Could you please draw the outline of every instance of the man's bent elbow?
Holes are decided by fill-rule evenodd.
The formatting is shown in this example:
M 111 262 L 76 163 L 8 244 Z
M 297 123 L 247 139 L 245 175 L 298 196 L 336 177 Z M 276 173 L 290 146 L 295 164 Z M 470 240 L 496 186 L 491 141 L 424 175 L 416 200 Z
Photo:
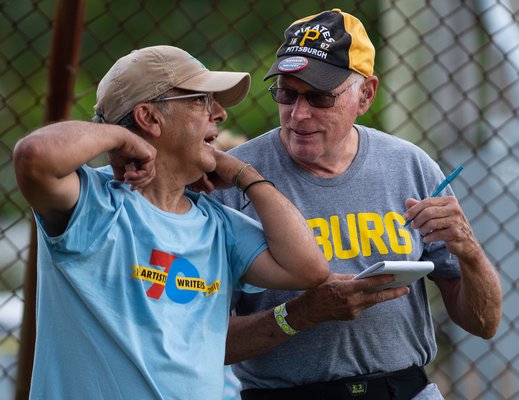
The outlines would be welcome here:
M 473 322 L 471 326 L 466 326 L 464 329 L 468 332 L 483 339 L 488 340 L 494 337 L 498 330 L 501 319 L 501 310 L 499 309 L 491 314 L 481 315 Z M 459 323 L 460 326 L 463 327 L 463 323 Z
M 317 260 L 310 266 L 308 268 L 311 272 L 308 273 L 308 285 L 304 288 L 309 288 L 317 286 L 325 281 L 328 277 L 330 273 L 330 269 L 328 263 L 324 260 Z
M 39 168 L 38 164 L 40 159 L 44 159 L 45 155 L 41 146 L 29 136 L 18 141 L 13 151 L 13 163 L 17 177 L 18 178 L 25 176 L 37 176 Z
M 486 340 L 493 338 L 496 334 L 498 330 L 501 319 L 501 313 L 500 313 L 493 318 L 488 318 L 482 326 L 480 337 Z

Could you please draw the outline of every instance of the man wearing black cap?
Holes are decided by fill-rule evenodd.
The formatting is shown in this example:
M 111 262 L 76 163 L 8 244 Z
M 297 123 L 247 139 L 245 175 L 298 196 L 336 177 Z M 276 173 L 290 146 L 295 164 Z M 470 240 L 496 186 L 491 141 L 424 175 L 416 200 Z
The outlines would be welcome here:
M 380 261 L 432 261 L 435 269 L 428 276 L 439 288 L 446 307 L 453 321 L 469 332 L 488 339 L 496 333 L 501 313 L 501 290 L 497 273 L 485 255 L 449 187 L 442 197 L 428 198 L 444 177 L 437 164 L 416 146 L 395 137 L 355 123 L 356 118 L 367 111 L 375 98 L 378 80 L 373 74 L 375 51 L 360 21 L 351 15 L 335 9 L 295 21 L 285 32 L 285 40 L 265 78 L 277 77 L 269 90 L 279 107 L 281 126 L 232 150 L 232 154 L 253 165 L 295 203 L 305 217 L 329 263 L 332 274 L 326 283 L 305 292 L 266 291 L 253 294 L 240 293 L 235 300 L 237 316 L 231 318 L 226 357 L 243 385 L 242 399 L 428 399 L 443 399 L 436 385 L 429 382 L 422 368 L 434 359 L 436 352 L 434 332 L 424 281 L 420 279 L 409 286 L 373 292 L 359 286 L 360 281 L 373 287 L 382 284 L 373 278 L 351 280 L 352 276 Z M 245 205 L 239 191 L 214 193 L 225 204 L 240 210 Z M 254 207 L 245 207 L 242 211 L 257 219 Z M 406 221 L 413 219 L 410 228 L 404 227 Z
M 238 104 L 249 91 L 250 79 L 247 73 L 208 70 L 201 62 L 183 50 L 172 46 L 154 46 L 140 49 L 118 59 L 98 85 L 95 122 L 68 121 L 47 125 L 16 143 L 14 162 L 19 189 L 34 209 L 38 230 L 38 295 L 36 347 L 30 399 L 222 399 L 224 351 L 232 289 L 242 283 L 283 289 L 308 288 L 324 281 L 330 271 L 301 214 L 251 166 L 210 146 L 227 114 L 224 108 Z M 202 195 L 187 191 L 185 187 L 207 173 L 214 173 L 224 186 L 237 185 L 257 209 L 265 229 L 257 222 Z M 107 152 L 112 166 L 96 169 L 86 163 Z

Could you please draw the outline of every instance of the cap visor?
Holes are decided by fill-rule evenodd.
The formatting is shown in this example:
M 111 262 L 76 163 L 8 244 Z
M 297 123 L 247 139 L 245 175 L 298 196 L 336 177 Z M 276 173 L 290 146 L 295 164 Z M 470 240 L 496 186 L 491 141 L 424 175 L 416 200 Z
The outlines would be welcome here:
M 248 73 L 239 72 L 213 71 L 206 70 L 206 71 L 191 78 L 176 86 L 181 89 L 204 92 L 213 92 L 216 100 L 225 108 L 233 106 L 241 102 L 248 94 L 250 87 L 251 79 Z
M 264 78 L 266 80 L 274 76 L 282 74 L 288 76 L 294 76 L 294 77 L 302 80 L 318 90 L 325 91 L 330 91 L 341 85 L 348 77 L 352 71 L 348 69 L 339 67 L 308 57 L 308 64 L 305 68 L 292 72 L 288 72 L 280 71 L 278 68 L 279 63 L 283 60 L 294 56 L 287 56 L 278 58 L 268 71 Z

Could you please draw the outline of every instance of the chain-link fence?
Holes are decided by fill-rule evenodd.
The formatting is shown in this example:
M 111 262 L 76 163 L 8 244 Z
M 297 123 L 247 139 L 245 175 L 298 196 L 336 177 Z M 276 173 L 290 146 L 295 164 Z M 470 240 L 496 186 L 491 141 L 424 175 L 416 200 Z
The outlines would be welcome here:
M 377 49 L 376 73 L 381 81 L 376 101 L 369 114 L 360 121 L 409 140 L 424 148 L 448 172 L 461 163 L 466 168 L 453 187 L 482 244 L 500 272 L 504 293 L 503 318 L 497 336 L 488 341 L 472 337 L 450 322 L 438 294 L 430 287 L 439 347 L 437 360 L 427 369 L 447 399 L 519 399 L 519 251 L 519 4 L 518 0 L 371 0 L 342 1 L 266 0 L 176 1 L 88 0 L 86 5 L 71 119 L 91 119 L 97 81 L 117 58 L 135 48 L 158 44 L 172 44 L 186 49 L 203 60 L 210 69 L 243 70 L 250 72 L 253 80 L 251 92 L 247 100 L 230 111 L 224 128 L 252 138 L 277 124 L 277 108 L 267 94 L 263 76 L 272 62 L 286 26 L 297 18 L 335 7 L 354 14 L 363 21 Z M 47 89 L 48 64 L 56 2 L 51 0 L 0 0 L 0 214 L 0 399 L 14 396 L 24 297 L 23 287 L 29 253 L 30 211 L 17 190 L 12 167 L 12 151 L 16 140 L 43 123 Z

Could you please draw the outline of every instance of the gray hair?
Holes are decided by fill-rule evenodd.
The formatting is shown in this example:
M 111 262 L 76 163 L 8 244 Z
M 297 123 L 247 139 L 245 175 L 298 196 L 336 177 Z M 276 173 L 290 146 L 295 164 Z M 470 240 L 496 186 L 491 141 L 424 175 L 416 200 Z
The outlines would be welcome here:
M 356 72 L 352 71 L 350 75 L 351 77 L 351 87 L 355 89 L 358 89 L 364 82 L 366 78 L 362 75 Z
M 134 118 L 133 109 L 124 116 L 117 122 L 115 124 L 126 128 L 132 131 L 137 130 L 137 125 Z M 171 117 L 171 108 L 167 106 L 166 102 L 158 102 L 154 105 L 163 115 L 167 117 Z M 96 113 L 91 120 L 95 123 L 105 123 L 103 116 Z M 173 89 L 169 91 L 158 96 L 150 101 L 162 99 L 173 95 Z

